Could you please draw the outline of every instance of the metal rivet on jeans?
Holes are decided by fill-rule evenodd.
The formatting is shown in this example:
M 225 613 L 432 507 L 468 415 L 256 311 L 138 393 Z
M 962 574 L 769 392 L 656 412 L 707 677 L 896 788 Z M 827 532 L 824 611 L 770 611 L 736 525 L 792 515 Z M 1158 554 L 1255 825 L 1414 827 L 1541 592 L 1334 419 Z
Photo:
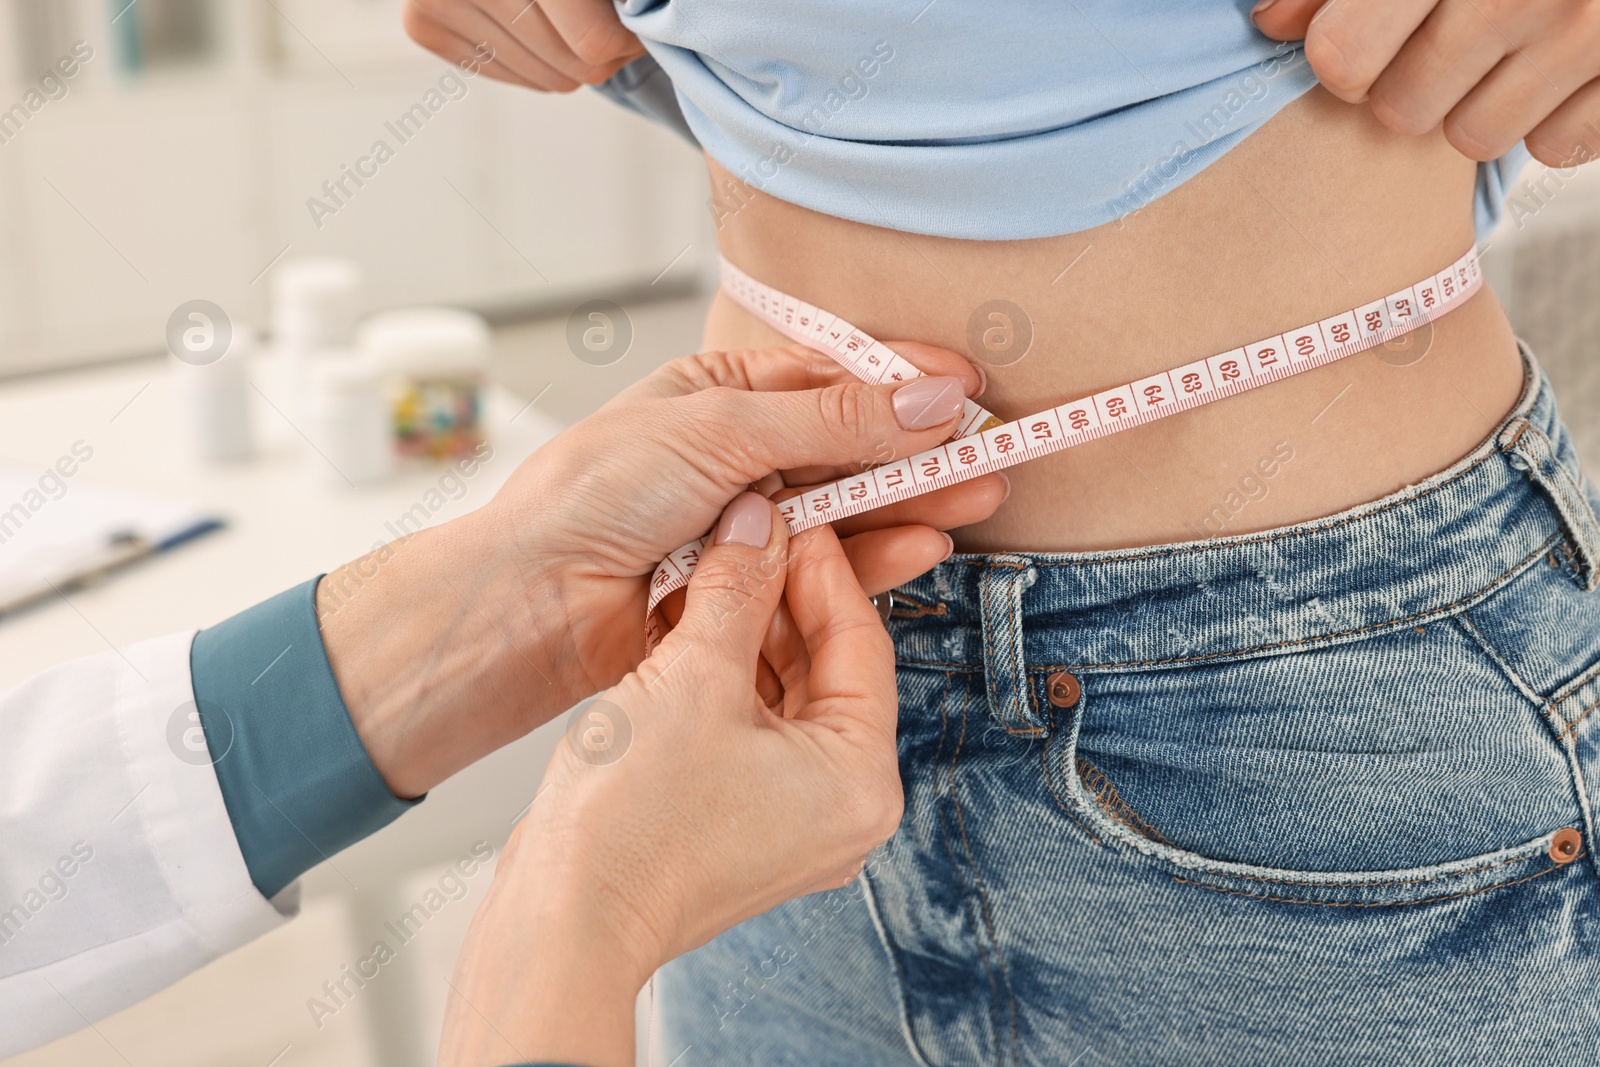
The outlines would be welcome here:
M 1578 829 L 1567 827 L 1558 831 L 1553 835 L 1548 850 L 1549 858 L 1557 864 L 1566 864 L 1577 858 L 1581 850 L 1582 836 Z
M 885 592 L 869 598 L 885 626 L 887 627 L 894 607 L 894 601 L 892 592 Z
M 1056 671 L 1046 678 L 1049 703 L 1058 708 L 1070 708 L 1078 702 L 1081 692 L 1080 682 L 1072 673 L 1065 671 Z

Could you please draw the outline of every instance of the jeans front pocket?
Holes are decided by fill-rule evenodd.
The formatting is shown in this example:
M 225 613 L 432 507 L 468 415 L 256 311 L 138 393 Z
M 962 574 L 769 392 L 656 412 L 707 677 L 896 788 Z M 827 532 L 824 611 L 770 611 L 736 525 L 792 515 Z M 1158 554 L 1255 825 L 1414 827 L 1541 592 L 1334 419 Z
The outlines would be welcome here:
M 1567 759 L 1537 707 L 1520 695 L 1456 620 L 1448 617 L 1313 650 L 1152 671 L 1083 671 L 1077 703 L 1057 720 L 1045 763 L 1051 786 L 1076 819 L 1138 863 L 1154 864 L 1181 882 L 1263 900 L 1345 906 L 1416 904 L 1455 898 L 1542 876 L 1566 866 L 1583 849 L 1566 848 L 1585 824 Z

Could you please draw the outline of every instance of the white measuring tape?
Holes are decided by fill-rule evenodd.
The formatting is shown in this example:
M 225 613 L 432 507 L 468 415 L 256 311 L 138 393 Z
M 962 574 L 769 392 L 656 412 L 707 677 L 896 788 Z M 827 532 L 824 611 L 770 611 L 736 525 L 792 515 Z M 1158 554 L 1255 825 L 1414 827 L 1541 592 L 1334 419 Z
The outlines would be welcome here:
M 954 439 L 937 447 L 804 492 L 777 505 L 791 535 L 1001 469 L 1251 389 L 1385 343 L 1453 309 L 1474 294 L 1483 280 L 1475 246 L 1443 271 L 1385 297 L 1297 329 L 1097 393 L 1018 420 L 1005 422 L 968 399 Z M 721 287 L 732 299 L 789 338 L 827 354 L 859 378 L 870 383 L 909 380 L 923 375 L 915 366 L 845 320 L 756 280 L 723 258 Z M 647 643 L 652 649 L 663 633 L 653 610 L 664 596 L 686 585 L 708 541 L 704 537 L 673 552 L 653 573 L 647 607 Z

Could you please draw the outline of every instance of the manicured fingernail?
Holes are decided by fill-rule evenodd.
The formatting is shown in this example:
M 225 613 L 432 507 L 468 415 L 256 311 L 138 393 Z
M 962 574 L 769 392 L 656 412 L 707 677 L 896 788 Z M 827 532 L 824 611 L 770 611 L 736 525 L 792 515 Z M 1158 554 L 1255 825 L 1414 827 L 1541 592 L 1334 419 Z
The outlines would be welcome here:
M 996 472 L 1003 482 L 1004 492 L 1001 503 L 1005 502 L 1011 494 L 1012 488 L 1012 484 L 1008 476 L 1003 473 Z
M 900 387 L 893 395 L 893 404 L 897 421 L 906 430 L 925 430 L 947 423 L 961 412 L 965 398 L 960 380 L 953 377 L 922 377 L 914 380 Z
M 770 537 L 772 521 L 772 508 L 767 498 L 753 492 L 745 492 L 736 497 L 726 508 L 719 521 L 713 540 L 715 545 L 734 544 L 760 548 L 766 546 Z
M 986 372 L 982 366 L 978 364 L 973 364 L 974 368 L 977 372 L 979 377 L 979 384 L 977 390 L 973 395 L 975 397 L 981 396 L 986 392 L 988 381 Z
M 1252 20 L 1258 15 L 1274 4 L 1277 0 L 1260 0 L 1252 8 L 1250 14 Z
M 941 562 L 950 558 L 955 553 L 955 546 L 953 540 L 949 534 L 944 533 L 947 543 L 947 550 Z

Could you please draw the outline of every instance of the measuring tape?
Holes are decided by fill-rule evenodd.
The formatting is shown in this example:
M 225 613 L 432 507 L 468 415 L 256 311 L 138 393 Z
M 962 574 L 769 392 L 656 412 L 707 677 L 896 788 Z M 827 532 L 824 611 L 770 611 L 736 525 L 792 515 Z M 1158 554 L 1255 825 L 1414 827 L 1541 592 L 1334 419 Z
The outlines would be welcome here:
M 1442 315 L 1472 297 L 1483 281 L 1475 246 L 1443 271 L 1389 295 L 1321 321 L 1008 422 L 967 399 L 954 439 L 927 451 L 806 491 L 776 505 L 792 534 L 958 483 L 1282 379 L 1390 341 Z M 826 354 L 868 383 L 903 381 L 923 376 L 914 365 L 845 320 L 758 281 L 723 258 L 721 287 L 731 299 L 789 338 Z M 675 551 L 653 573 L 647 607 L 647 643 L 652 649 L 663 634 L 654 610 L 663 597 L 687 584 L 708 541 L 704 537 Z

